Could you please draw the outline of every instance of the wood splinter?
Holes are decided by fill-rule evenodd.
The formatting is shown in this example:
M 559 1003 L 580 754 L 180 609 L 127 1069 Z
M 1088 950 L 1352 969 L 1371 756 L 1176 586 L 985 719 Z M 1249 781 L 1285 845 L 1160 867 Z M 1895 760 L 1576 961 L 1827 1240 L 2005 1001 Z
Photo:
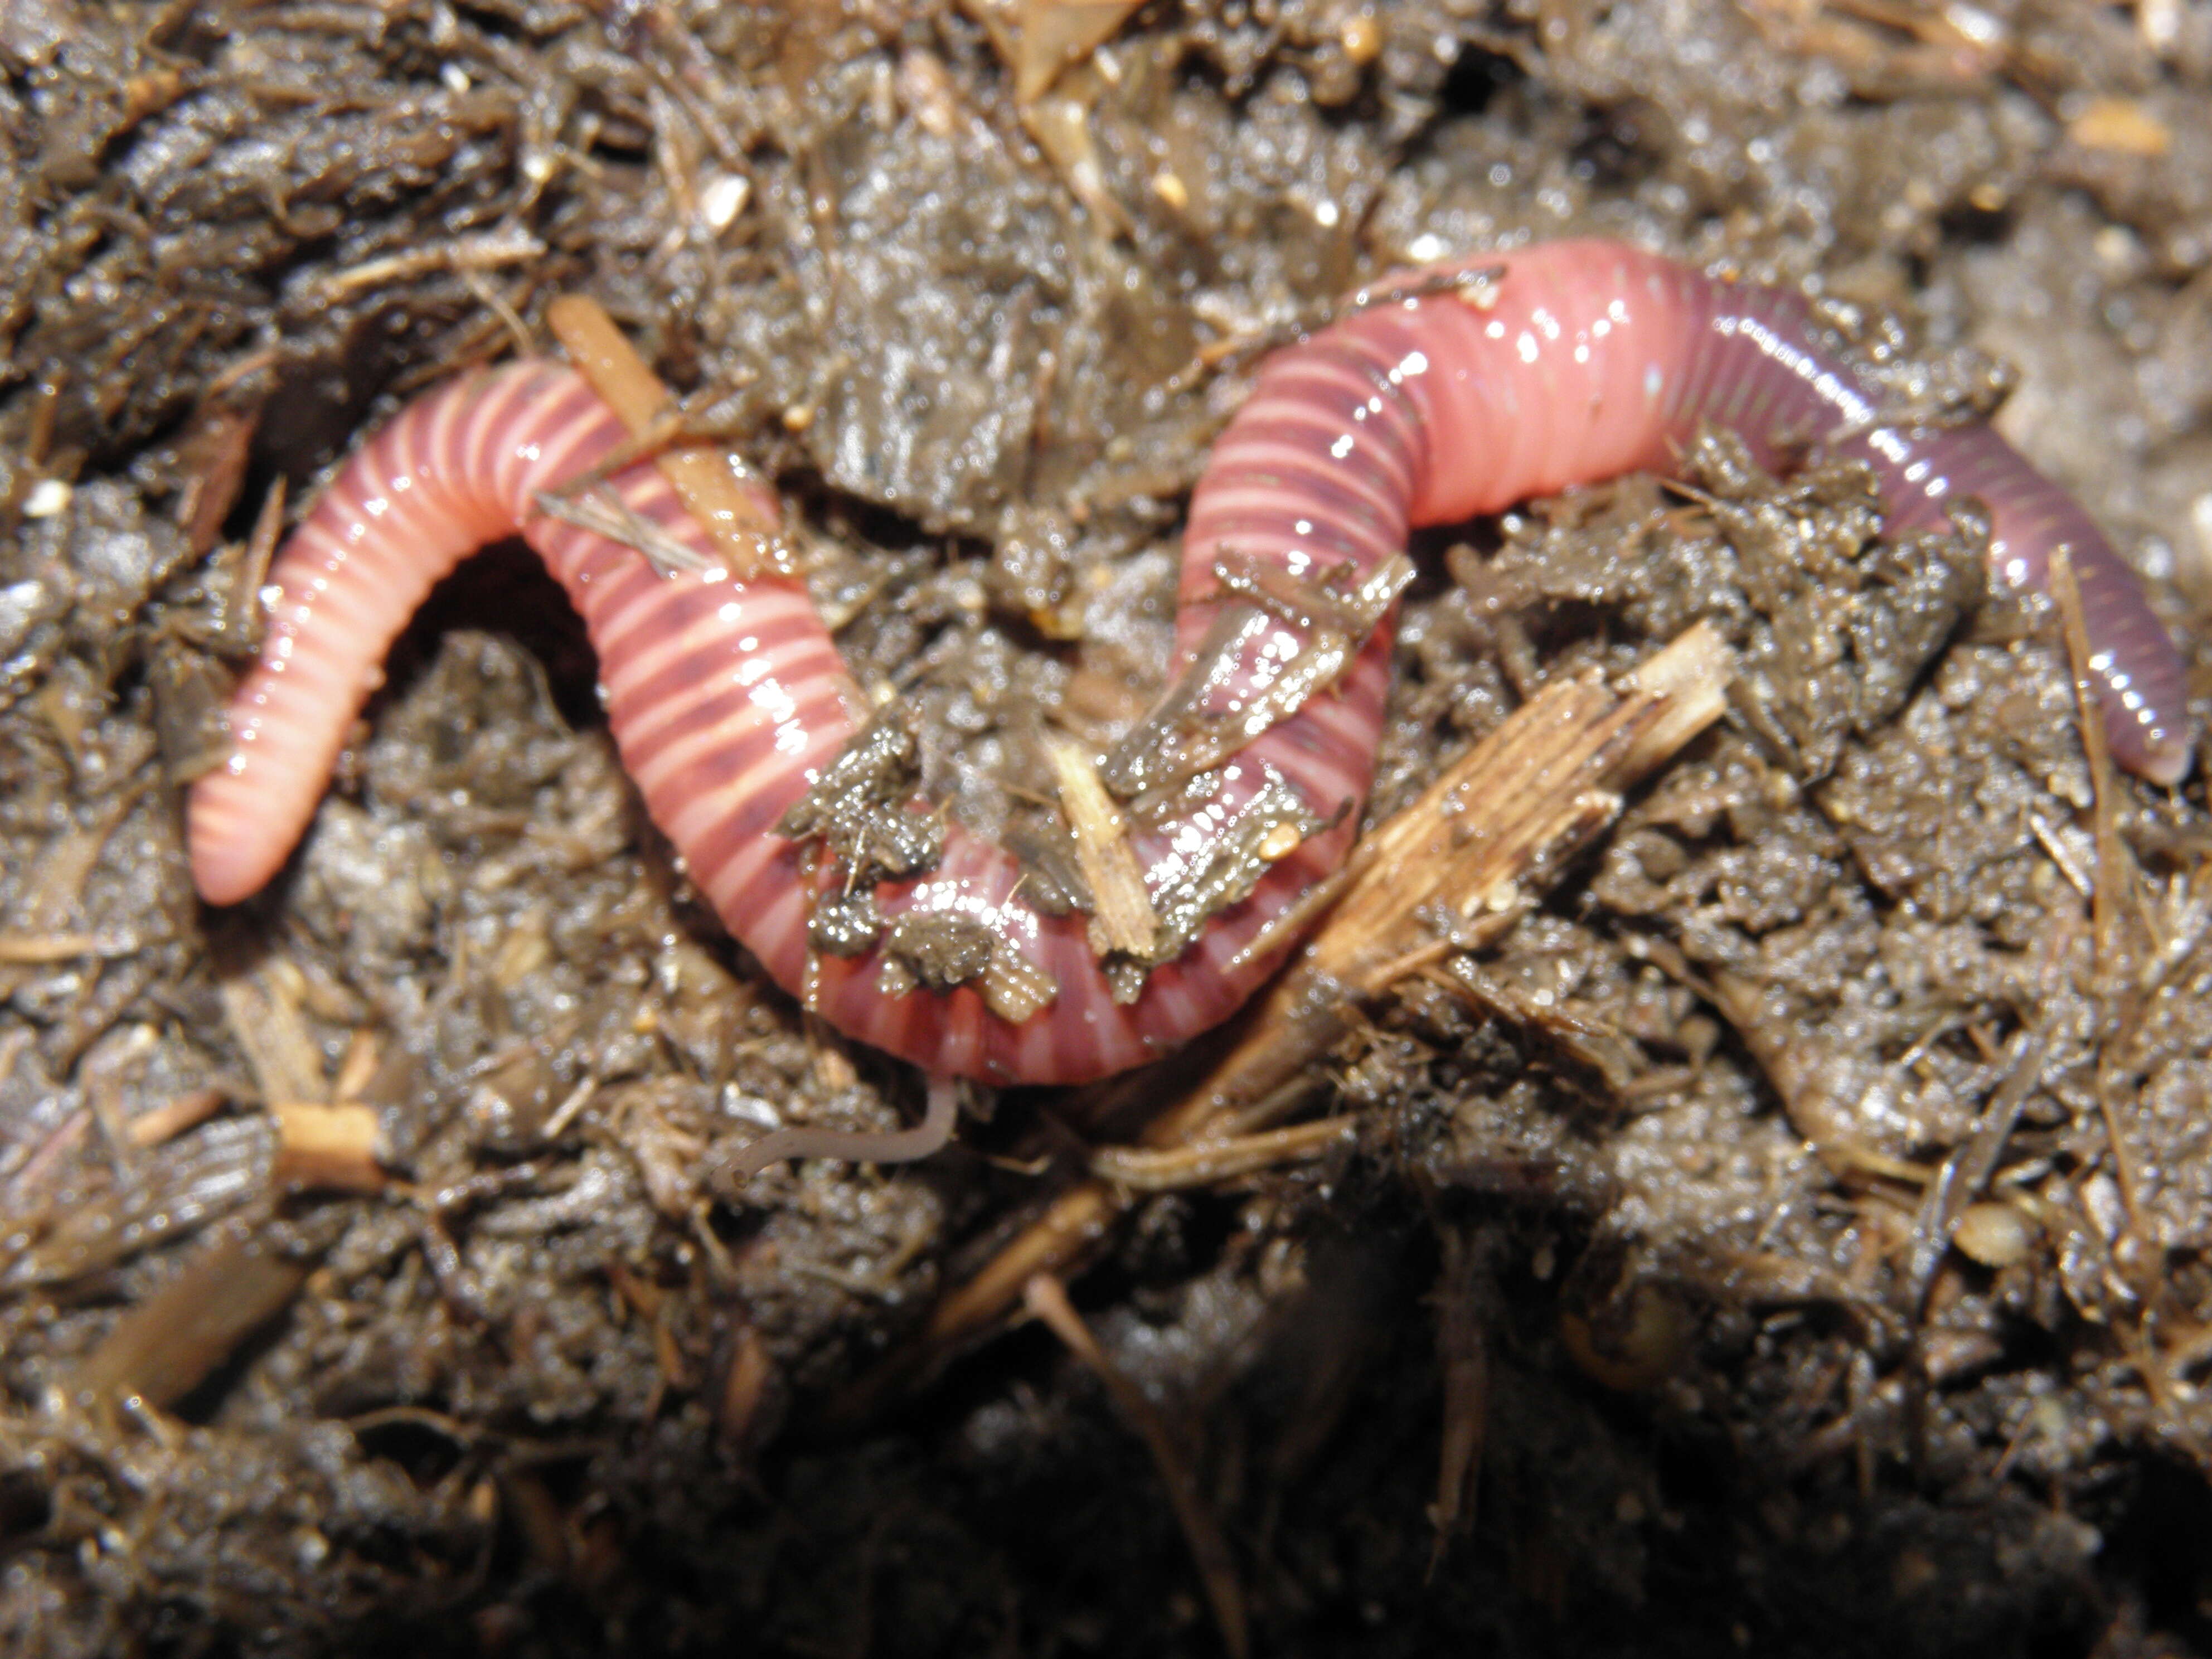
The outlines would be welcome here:
M 1158 942 L 1161 927 L 1134 854 L 1128 843 L 1124 819 L 1087 756 L 1074 743 L 1048 734 L 1044 744 L 1054 769 L 1063 815 L 1074 842 L 1079 867 L 1091 891 L 1094 908 L 1089 931 L 1091 947 L 1099 955 L 1115 951 L 1146 960 Z
M 673 398 L 599 304 L 581 295 L 564 295 L 548 304 L 545 320 L 578 370 L 642 446 L 650 448 L 682 435 Z M 654 460 L 690 513 L 727 556 L 730 574 L 740 580 L 789 572 L 777 538 L 778 526 L 760 501 L 733 478 L 723 453 L 701 447 L 660 447 Z

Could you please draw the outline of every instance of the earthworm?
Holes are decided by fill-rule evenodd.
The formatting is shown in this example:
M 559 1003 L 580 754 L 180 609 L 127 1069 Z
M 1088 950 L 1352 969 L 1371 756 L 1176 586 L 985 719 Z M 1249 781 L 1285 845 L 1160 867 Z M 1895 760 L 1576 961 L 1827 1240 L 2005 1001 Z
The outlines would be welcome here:
M 2016 587 L 2039 587 L 2052 549 L 2071 549 L 2113 754 L 2147 778 L 2176 781 L 2191 763 L 2180 660 L 2129 570 L 2078 506 L 1984 424 L 1926 431 L 1885 425 L 1882 389 L 1795 293 L 1724 279 L 1623 244 L 1573 240 L 1470 259 L 1397 279 L 1261 365 L 1250 396 L 1217 441 L 1192 501 L 1183 548 L 1176 655 L 1178 714 L 1239 733 L 1203 782 L 1169 778 L 1172 806 L 1135 813 L 1129 840 L 1149 891 L 1166 908 L 1211 892 L 1171 959 L 1102 968 L 1080 913 L 1053 914 L 1012 852 L 952 823 L 933 860 L 853 869 L 794 827 L 812 788 L 879 738 L 801 584 L 784 577 L 731 578 L 653 465 L 628 465 L 606 483 L 628 513 L 697 553 L 701 569 L 677 568 L 543 508 L 538 496 L 618 454 L 626 432 L 577 374 L 544 360 L 471 374 L 422 394 L 345 465 L 278 556 L 264 651 L 231 703 L 232 757 L 193 787 L 187 827 L 194 879 L 209 902 L 234 902 L 269 880 L 301 834 L 387 647 L 434 581 L 474 547 L 520 531 L 566 588 L 599 654 L 611 729 L 627 770 L 720 919 L 777 981 L 835 1025 L 940 1078 L 1067 1083 L 1155 1059 L 1229 1015 L 1281 959 L 1293 929 L 1272 926 L 1342 861 L 1372 775 L 1392 647 L 1389 614 L 1352 640 L 1332 684 L 1286 699 L 1320 625 L 1253 592 L 1308 593 L 1317 614 L 1402 553 L 1410 526 L 1457 521 L 1573 484 L 1673 465 L 1704 422 L 1734 429 L 1770 467 L 1811 454 L 1867 462 L 1879 478 L 1893 532 L 1944 524 L 1951 500 L 1978 496 L 1990 510 L 1994 571 Z M 950 983 L 916 984 L 896 935 L 939 923 L 975 949 Z M 821 945 L 820 905 L 872 883 L 872 927 L 831 955 Z M 1243 835 L 1245 873 L 1221 870 L 1218 849 Z M 1248 739 L 1236 722 L 1269 702 L 1273 723 Z M 997 995 L 985 959 L 1029 987 Z

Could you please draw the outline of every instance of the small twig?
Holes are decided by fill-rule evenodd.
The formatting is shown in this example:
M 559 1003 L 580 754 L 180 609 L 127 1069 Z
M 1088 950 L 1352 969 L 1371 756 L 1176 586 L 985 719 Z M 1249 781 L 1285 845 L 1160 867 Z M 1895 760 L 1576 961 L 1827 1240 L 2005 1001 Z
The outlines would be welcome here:
M 124 1130 L 131 1145 L 142 1149 L 160 1146 L 212 1117 L 227 1103 L 228 1097 L 224 1090 L 210 1086 L 190 1091 L 162 1104 L 130 1118 Z
M 2091 663 L 2093 655 L 2079 586 L 2069 550 L 2062 544 L 2051 553 L 2048 573 L 2049 585 L 2058 611 L 2076 697 L 2080 737 L 2094 791 L 2093 818 L 2097 858 L 2092 908 L 2095 959 L 2100 970 L 2112 970 L 2113 933 L 2120 908 L 2120 887 L 2127 869 L 2124 848 L 2118 832 L 2116 803 L 2117 790 L 2102 715 L 2097 706 Z
M 1254 963 L 1267 958 L 1306 933 L 1320 917 L 1334 908 L 1355 878 L 1356 867 L 1350 862 L 1314 885 L 1237 951 L 1224 969 L 1224 975 L 1236 975 Z
M 971 1278 L 949 1290 L 931 1310 L 921 1333 L 836 1401 L 826 1415 L 835 1423 L 854 1423 L 866 1419 L 885 1398 L 917 1378 L 927 1375 L 949 1355 L 993 1328 L 1019 1303 L 1024 1284 L 1036 1273 L 1062 1272 L 1082 1261 L 1104 1238 L 1132 1200 L 1103 1181 L 1088 1180 L 1058 1195 L 1039 1218 L 1028 1224 Z
M 517 352 L 525 355 L 533 350 L 534 343 L 529 327 L 514 307 L 482 271 L 473 268 L 463 268 L 459 274 L 461 281 L 480 304 L 493 313 L 505 327 Z
M 544 242 L 526 233 L 508 229 L 458 239 L 370 260 L 325 276 L 317 284 L 324 299 L 339 300 L 362 289 L 403 282 L 434 271 L 475 272 L 537 258 L 547 252 Z
M 0 934 L 0 965 L 49 965 L 85 957 L 112 958 L 131 955 L 142 947 L 137 942 L 122 937 L 78 933 L 33 935 L 16 933 Z
M 1278 1129 L 1170 1149 L 1103 1148 L 1092 1156 L 1093 1174 L 1131 1192 L 1158 1193 L 1208 1185 L 1265 1170 L 1316 1159 L 1352 1138 L 1358 1121 L 1352 1116 L 1337 1116 Z
M 1201 1577 L 1224 1645 L 1233 1659 L 1243 1659 L 1250 1650 L 1244 1595 L 1232 1557 L 1215 1517 L 1199 1489 L 1195 1474 L 1169 1428 L 1141 1390 L 1109 1360 L 1069 1301 L 1063 1283 L 1051 1275 L 1031 1276 L 1024 1287 L 1024 1303 L 1099 1379 L 1121 1417 L 1143 1442 L 1162 1480 Z
M 1494 309 L 1498 301 L 1498 290 L 1510 269 L 1503 261 L 1477 266 L 1445 265 L 1354 291 L 1334 308 L 1334 317 L 1354 314 L 1381 305 L 1450 294 L 1461 298 L 1480 313 Z
M 2056 829 L 2039 813 L 2031 810 L 2027 815 L 2029 828 L 2064 878 L 2083 898 L 2092 898 L 2097 884 L 2094 872 L 2082 867 L 2075 854 L 2059 836 Z
M 597 1077 L 587 1075 L 572 1090 L 546 1121 L 541 1132 L 544 1140 L 549 1144 L 562 1136 L 596 1095 L 599 1084 Z
M 2097 863 L 2090 896 L 2094 959 L 2098 974 L 2113 983 L 2119 971 L 2116 933 L 2134 867 L 2118 824 L 2119 787 L 2111 759 L 2103 717 L 2097 705 L 2090 643 L 2081 596 L 2069 550 L 2062 544 L 2051 553 L 2048 582 L 2058 612 L 2075 689 L 2080 738 L 2093 789 L 2093 829 Z M 2141 1228 L 2141 1178 L 2122 1128 L 2108 1066 L 2100 1055 L 2097 1094 L 2130 1229 Z
M 535 494 L 532 503 L 542 514 L 634 549 L 648 560 L 663 575 L 708 574 L 723 568 L 663 528 L 629 508 L 605 484 L 594 481 L 576 495 L 542 489 Z

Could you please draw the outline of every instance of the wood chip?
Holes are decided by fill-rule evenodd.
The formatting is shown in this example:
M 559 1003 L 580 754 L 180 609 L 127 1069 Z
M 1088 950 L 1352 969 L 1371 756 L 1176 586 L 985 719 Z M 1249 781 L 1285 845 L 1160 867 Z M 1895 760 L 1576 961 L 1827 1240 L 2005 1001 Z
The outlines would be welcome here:
M 375 1030 L 364 1025 L 355 1029 L 331 1086 L 331 1099 L 340 1102 L 360 1100 L 376 1077 L 381 1063 L 381 1047 Z
M 2120 97 L 2102 97 L 2090 100 L 2068 122 L 2067 137 L 2081 148 L 2148 159 L 2164 157 L 2172 147 L 2172 132 L 2165 122 L 2138 100 Z
M 224 1090 L 210 1086 L 189 1091 L 129 1119 L 124 1133 L 131 1144 L 141 1149 L 159 1146 L 214 1116 L 227 1103 L 228 1097 Z
M 739 1327 L 730 1341 L 728 1357 L 715 1403 L 715 1425 L 726 1441 L 741 1445 L 749 1441 L 775 1373 L 767 1345 L 756 1328 L 749 1324 Z
M 285 1102 L 270 1107 L 279 1129 L 279 1151 L 272 1178 L 278 1183 L 299 1188 L 366 1193 L 380 1192 L 389 1181 L 378 1161 L 379 1116 L 374 1108 L 360 1104 L 330 1105 Z
M 987 29 L 1001 59 L 1014 76 L 1016 100 L 1026 106 L 1048 91 L 1061 72 L 1103 45 L 1139 7 L 1142 0 L 964 0 L 963 9 Z
M 1095 953 L 1116 951 L 1144 960 L 1158 939 L 1160 926 L 1133 851 L 1127 842 L 1125 821 L 1085 751 L 1074 743 L 1048 733 L 1045 744 L 1056 775 L 1062 811 L 1074 840 L 1079 866 L 1094 901 L 1089 940 Z
M 308 1275 L 306 1266 L 271 1255 L 245 1226 L 236 1226 L 144 1301 L 127 1310 L 74 1373 L 74 1391 L 87 1398 L 137 1398 L 157 1408 L 169 1407 L 189 1394 L 230 1358 L 240 1344 L 289 1303 Z

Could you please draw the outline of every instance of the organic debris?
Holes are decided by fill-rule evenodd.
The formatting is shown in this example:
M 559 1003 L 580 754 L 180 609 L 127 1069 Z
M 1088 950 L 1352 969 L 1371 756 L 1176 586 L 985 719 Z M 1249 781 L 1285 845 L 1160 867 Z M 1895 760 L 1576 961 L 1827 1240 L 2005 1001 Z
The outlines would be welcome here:
M 891 1170 L 789 1152 L 950 1125 L 951 1096 L 816 1026 L 724 937 L 645 821 L 603 729 L 590 651 L 550 581 L 510 548 L 464 567 L 396 652 L 298 857 L 267 895 L 214 913 L 190 891 L 175 793 L 221 754 L 223 690 L 257 643 L 268 559 L 321 474 L 416 389 L 544 341 L 556 295 L 589 299 L 639 357 L 638 453 L 708 468 L 775 533 L 881 721 L 884 770 L 826 817 L 878 830 L 849 860 L 925 857 L 945 813 L 1008 840 L 1085 789 L 1037 736 L 1113 756 L 1164 683 L 1184 500 L 1259 362 L 1400 266 L 1555 234 L 1609 234 L 1811 289 L 1917 419 L 1994 418 L 2113 532 L 2204 672 L 2212 287 L 2212 41 L 2200 8 L 1696 0 L 1668 7 L 1117 3 L 140 6 L 12 0 L 0 22 L 0 1647 L 33 1659 L 129 1652 L 1209 1652 L 1464 1651 L 2201 1653 L 2212 1353 L 2212 831 L 2200 777 L 2160 793 L 2112 771 L 2080 719 L 2068 607 L 1990 592 L 1974 518 L 1896 542 L 1847 468 L 1760 476 L 1716 435 L 1681 459 L 1687 489 L 1628 478 L 1417 540 L 1370 819 L 1370 848 L 1297 1001 L 1098 1088 L 977 1097 L 939 1156 Z M 1139 975 L 1305 823 L 1285 804 L 1109 940 Z M 1693 738 L 1633 678 L 1685 635 L 1734 667 L 1725 710 Z M 951 929 L 904 941 L 918 981 L 972 970 L 1011 1008 L 1043 999 Z M 1036 1279 L 1085 1357 L 1010 1322 Z M 1090 878 L 1062 833 L 1032 879 L 1074 897 Z M 1506 781 L 1422 804 L 1452 756 Z M 887 923 L 823 908 L 824 948 Z M 1233 568 L 1253 602 L 1315 605 Z M 605 511 L 586 479 L 549 510 Z

